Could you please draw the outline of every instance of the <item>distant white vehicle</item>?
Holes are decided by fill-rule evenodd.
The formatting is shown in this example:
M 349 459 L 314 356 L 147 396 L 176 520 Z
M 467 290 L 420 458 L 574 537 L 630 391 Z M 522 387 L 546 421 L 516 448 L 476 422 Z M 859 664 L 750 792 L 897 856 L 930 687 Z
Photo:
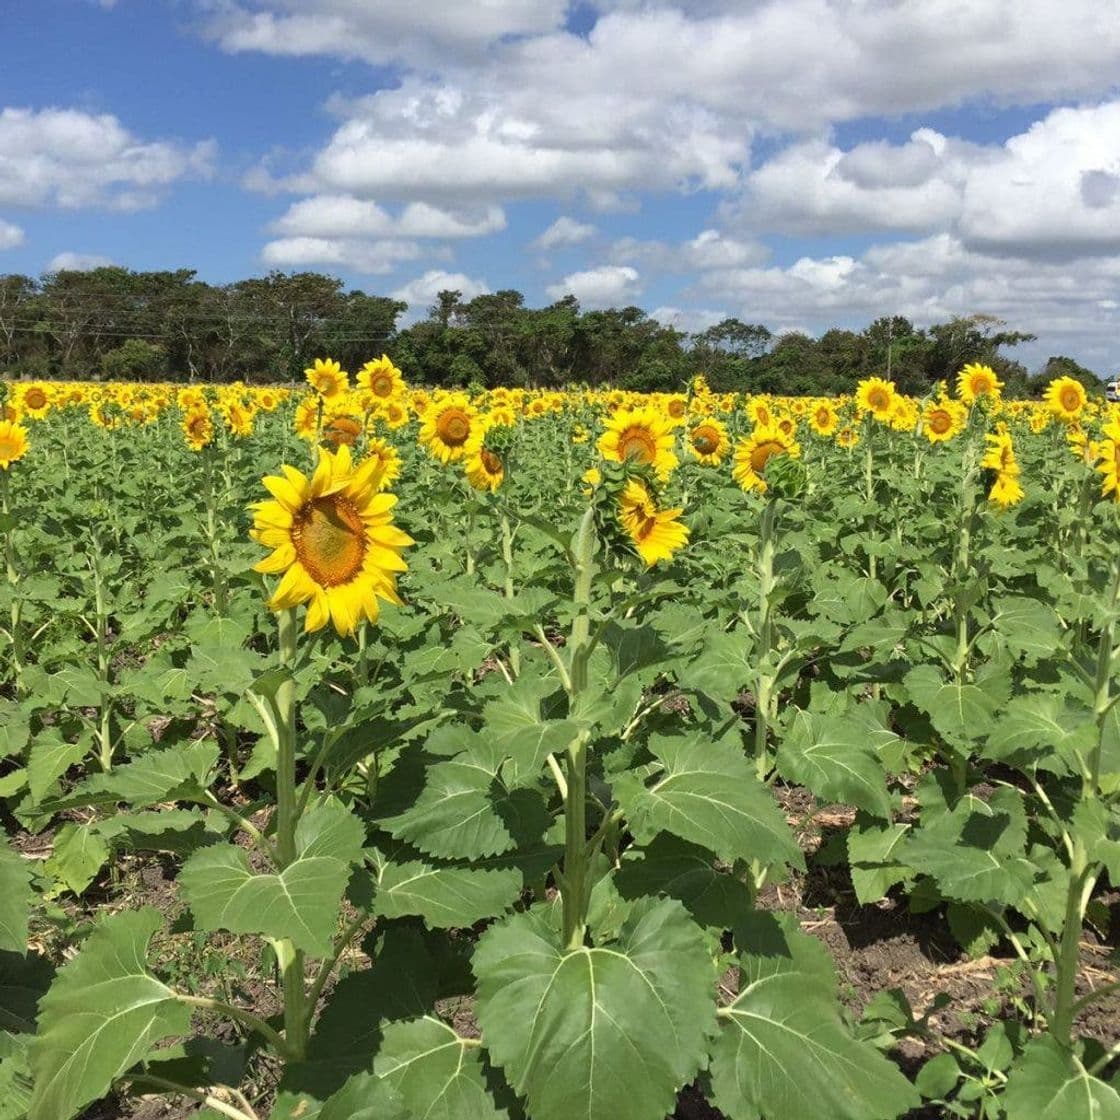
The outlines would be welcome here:
M 1120 401 L 1120 379 L 1115 379 L 1106 383 L 1106 399 L 1111 402 L 1116 402 Z

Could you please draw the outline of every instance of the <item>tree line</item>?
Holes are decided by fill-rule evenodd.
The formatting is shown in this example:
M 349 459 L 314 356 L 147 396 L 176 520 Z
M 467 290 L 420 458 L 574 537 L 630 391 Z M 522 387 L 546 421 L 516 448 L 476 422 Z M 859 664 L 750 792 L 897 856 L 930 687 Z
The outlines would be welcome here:
M 388 352 L 412 382 L 440 386 L 515 386 L 555 388 L 578 383 L 648 391 L 681 389 L 701 371 L 716 390 L 829 395 L 849 391 L 864 376 L 890 376 L 904 393 L 923 394 L 940 380 L 951 381 L 966 361 L 992 364 L 1013 396 L 1037 395 L 1054 375 L 1073 375 L 1096 393 L 1103 387 L 1098 376 L 1069 357 L 1054 356 L 1035 372 L 1003 352 L 1035 338 L 987 315 L 970 315 L 920 329 L 903 316 L 881 316 L 861 331 L 831 329 L 816 339 L 802 333 L 773 334 L 765 325 L 729 318 L 700 332 L 684 332 L 653 319 L 638 307 L 583 311 L 573 295 L 541 308 L 528 307 L 520 291 L 504 290 L 465 300 L 458 290 L 441 291 L 423 319 L 398 328 L 407 305 L 399 299 L 348 289 L 339 278 L 313 272 L 278 272 L 217 286 L 198 279 L 194 270 L 140 272 L 108 266 L 90 271 L 58 271 L 36 278 L 16 274 L 0 276 L 0 370 L 10 377 L 267 383 L 297 380 L 315 357 L 329 355 L 353 371 L 369 358 Z

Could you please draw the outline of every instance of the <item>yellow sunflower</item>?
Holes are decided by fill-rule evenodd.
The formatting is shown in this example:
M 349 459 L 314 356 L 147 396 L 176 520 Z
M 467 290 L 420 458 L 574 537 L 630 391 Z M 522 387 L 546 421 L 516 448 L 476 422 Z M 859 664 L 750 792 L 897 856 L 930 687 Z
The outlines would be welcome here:
M 253 539 L 274 551 L 255 566 L 260 573 L 284 574 L 268 606 L 276 612 L 306 603 L 305 631 L 316 631 L 331 621 L 340 637 L 352 634 L 362 619 L 377 622 L 380 598 L 399 605 L 395 576 L 407 568 L 400 551 L 415 542 L 391 523 L 395 495 L 380 492 L 381 460 L 371 459 L 354 468 L 349 448 L 344 445 L 336 453 L 324 448 L 311 480 L 291 466 L 282 466 L 283 476 L 268 476 L 262 481 L 274 498 L 254 504 Z
M 689 529 L 679 521 L 681 509 L 658 510 L 652 497 L 644 484 L 635 479 L 629 479 L 619 501 L 619 520 L 624 530 L 634 544 L 639 555 L 648 568 L 662 560 L 670 560 L 675 552 L 684 547 L 689 538 Z
M 343 445 L 348 446 L 353 446 L 363 431 L 363 423 L 358 419 L 342 411 L 337 412 L 333 411 L 324 416 L 323 427 L 321 435 L 322 442 L 336 448 Z
M 772 424 L 773 416 L 768 401 L 762 398 L 752 398 L 746 406 L 748 414 L 754 426 L 759 427 L 764 427 Z
M 214 434 L 214 426 L 210 410 L 204 406 L 184 414 L 181 423 L 181 428 L 188 445 L 194 452 L 199 452 L 212 441 Z
M 402 397 L 398 399 L 392 399 L 385 401 L 378 401 L 371 413 L 386 424 L 389 429 L 396 430 L 407 424 L 410 418 L 410 414 L 406 399 Z
M 42 420 L 48 415 L 51 405 L 51 398 L 47 387 L 37 383 L 31 383 L 19 387 L 17 396 L 19 404 L 25 414 L 36 420 Z
M 23 458 L 27 452 L 29 445 L 26 430 L 20 425 L 9 420 L 0 420 L 0 468 L 7 470 L 12 463 Z
M 860 413 L 870 413 L 877 421 L 889 421 L 895 406 L 897 394 L 894 383 L 875 377 L 859 381 L 855 400 Z
M 246 437 L 252 434 L 253 422 L 253 413 L 240 402 L 230 401 L 222 407 L 221 411 L 227 427 L 232 434 L 239 437 Z
M 387 400 L 401 395 L 406 391 L 402 373 L 384 353 L 380 358 L 366 362 L 356 376 L 357 386 L 379 400 Z
M 839 429 L 836 434 L 835 439 L 835 443 L 839 446 L 846 449 L 854 448 L 860 441 L 860 436 L 857 429 L 849 425 Z
M 762 474 L 766 465 L 773 456 L 785 454 L 797 459 L 800 455 L 800 445 L 775 425 L 756 427 L 750 436 L 740 441 L 735 448 L 733 477 L 744 490 L 755 490 L 762 494 L 768 489 Z
M 690 452 L 702 466 L 718 466 L 726 455 L 730 447 L 730 442 L 725 425 L 713 417 L 705 417 L 689 429 L 687 444 Z
M 990 445 L 981 461 L 981 468 L 996 471 L 996 477 L 989 493 L 989 500 L 1005 508 L 1018 502 L 1024 497 L 1024 492 L 1019 482 L 1021 471 L 1015 455 L 1011 435 L 1005 431 L 986 434 L 986 439 Z
M 478 423 L 478 413 L 465 393 L 451 393 L 430 404 L 424 415 L 419 435 L 420 442 L 437 459 L 445 465 L 463 458 L 467 442 Z
M 468 482 L 476 490 L 494 492 L 502 483 L 505 476 L 504 464 L 500 455 L 492 448 L 486 445 L 487 427 L 483 424 L 479 424 L 464 448 L 464 467 Z
M 604 459 L 614 462 L 631 462 L 652 467 L 660 478 L 665 479 L 677 466 L 679 461 L 673 451 L 674 437 L 672 424 L 666 416 L 653 407 L 641 407 L 633 409 L 620 409 L 607 419 L 604 431 L 596 444 Z
M 374 438 L 369 440 L 366 446 L 367 459 L 377 459 L 380 465 L 380 469 L 378 487 L 382 490 L 388 488 L 399 476 L 401 468 L 401 461 L 400 456 L 396 448 L 386 440 L 379 438 Z
M 686 396 L 675 394 L 663 400 L 663 409 L 671 424 L 675 427 L 685 423 L 688 412 L 688 402 Z
M 342 370 L 340 362 L 329 359 L 316 359 L 312 367 L 305 369 L 305 376 L 309 384 L 324 398 L 329 400 L 336 397 L 348 389 L 349 377 L 347 372 Z
M 967 363 L 958 374 L 957 385 L 958 397 L 969 406 L 981 397 L 988 397 L 994 400 L 999 399 L 1003 384 L 990 366 L 978 363 Z
M 313 441 L 318 437 L 319 426 L 322 419 L 320 401 L 316 396 L 307 395 L 297 405 L 293 420 L 294 428 L 299 438 L 309 441 Z
M 928 402 L 922 413 L 922 430 L 929 442 L 934 443 L 947 441 L 953 438 L 963 430 L 967 421 L 967 413 L 963 405 L 949 398 Z
M 1051 381 L 1044 394 L 1044 400 L 1052 413 L 1066 422 L 1073 422 L 1079 418 L 1087 403 L 1087 396 L 1084 386 L 1078 381 L 1066 375 Z
M 827 437 L 832 435 L 836 430 L 839 424 L 839 416 L 836 409 L 830 401 L 819 401 L 812 408 L 809 414 L 809 426 L 816 434 Z

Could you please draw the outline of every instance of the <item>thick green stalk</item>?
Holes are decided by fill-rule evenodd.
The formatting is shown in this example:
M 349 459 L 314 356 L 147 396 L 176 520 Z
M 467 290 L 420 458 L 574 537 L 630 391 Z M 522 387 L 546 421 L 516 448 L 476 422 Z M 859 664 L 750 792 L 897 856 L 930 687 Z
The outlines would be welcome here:
M 1094 704 L 1097 732 L 1094 748 L 1090 756 L 1088 786 L 1085 792 L 1086 796 L 1094 798 L 1098 795 L 1106 717 L 1112 705 L 1111 688 L 1111 668 L 1116 642 L 1116 623 L 1112 615 L 1120 601 L 1120 560 L 1113 564 L 1113 573 L 1108 604 L 1109 617 L 1102 629 L 1098 644 Z
M 759 615 L 755 661 L 760 666 L 768 659 L 773 643 L 773 594 L 775 586 L 774 563 L 776 552 L 775 532 L 777 513 L 777 499 L 770 497 L 767 501 L 760 522 L 756 569 L 759 582 Z M 755 717 L 755 760 L 760 779 L 764 778 L 769 769 L 769 758 L 767 749 L 770 709 L 774 682 L 770 674 L 760 668 L 756 680 Z
M 951 574 L 955 585 L 953 602 L 954 618 L 957 639 L 953 667 L 958 682 L 963 683 L 967 668 L 969 647 L 968 618 L 969 606 L 965 589 L 965 584 L 969 569 L 971 544 L 976 515 L 976 493 L 975 486 L 978 470 L 978 459 L 974 445 L 970 445 L 965 452 L 964 472 L 962 478 L 959 533 L 953 559 Z
M 869 523 L 872 518 L 871 507 L 874 500 L 874 473 L 873 450 L 871 435 L 871 426 L 872 421 L 868 421 L 865 432 L 865 450 L 864 463 L 865 485 L 865 499 L 869 506 L 868 515 Z M 869 576 L 874 580 L 877 576 L 877 557 L 873 551 L 869 556 Z
M 513 600 L 515 593 L 513 575 L 513 535 L 507 513 L 503 512 L 501 516 L 502 552 L 506 570 L 504 592 L 506 600 Z M 520 651 L 515 640 L 510 644 L 509 653 L 510 673 L 515 678 L 520 675 Z
M 11 526 L 6 526 L 4 532 L 5 545 L 4 549 L 7 580 L 12 588 L 12 601 L 10 611 L 10 631 L 12 676 L 17 696 L 22 692 L 23 664 L 22 633 L 21 625 L 22 605 L 16 589 L 20 579 L 16 563 L 13 532 Z M 6 522 L 11 516 L 9 487 L 10 486 L 9 470 L 0 470 L 0 511 Z
M 1054 1013 L 1049 1025 L 1049 1033 L 1059 1044 L 1068 1049 L 1071 1045 L 1081 934 L 1085 909 L 1099 873 L 1099 867 L 1089 865 L 1083 845 L 1075 838 L 1061 939 L 1056 961 Z
M 103 772 L 112 771 L 113 747 L 111 728 L 111 704 L 108 698 L 110 681 L 110 660 L 107 642 L 108 614 L 99 551 L 94 556 L 92 564 L 94 581 L 97 657 L 99 678 L 104 686 L 101 692 L 99 719 L 97 735 L 99 760 Z M 95 539 L 95 549 L 100 550 L 100 543 Z
M 278 686 L 276 694 L 277 724 L 277 752 L 276 775 L 277 798 L 276 821 L 276 846 L 280 871 L 297 859 L 295 833 L 299 815 L 296 785 L 296 699 L 294 679 L 289 676 Z M 309 1018 L 306 997 L 303 953 L 295 948 L 288 939 L 273 942 L 283 985 L 285 1037 L 290 1055 L 298 1061 L 306 1052 Z M 290 670 L 294 667 L 298 637 L 296 610 L 289 609 L 279 612 L 279 654 L 281 666 Z
M 562 890 L 564 937 L 565 947 L 572 951 L 584 945 L 588 899 L 587 880 L 586 754 L 587 736 L 581 731 L 566 750 L 567 795 L 565 802 L 565 853 Z M 582 519 L 576 538 L 573 605 L 575 609 L 570 638 L 569 705 L 573 711 L 587 683 L 587 662 L 590 651 L 590 601 L 596 539 L 593 508 L 589 508 Z

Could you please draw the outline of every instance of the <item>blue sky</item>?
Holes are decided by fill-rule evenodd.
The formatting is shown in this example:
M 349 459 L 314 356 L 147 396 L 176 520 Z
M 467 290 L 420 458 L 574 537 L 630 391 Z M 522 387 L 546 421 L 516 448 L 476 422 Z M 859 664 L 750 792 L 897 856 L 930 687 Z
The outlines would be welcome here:
M 278 268 L 331 271 L 356 287 L 406 298 L 419 316 L 441 286 L 476 292 L 514 286 L 539 305 L 572 290 L 586 307 L 637 304 L 668 323 L 695 330 L 729 314 L 779 330 L 861 326 L 879 314 L 906 314 L 921 324 L 970 313 L 993 314 L 1040 337 L 1017 355 L 1034 366 L 1053 353 L 1069 353 L 1105 374 L 1120 366 L 1120 23 L 1099 0 L 991 0 L 963 7 L 954 0 L 601 0 L 487 0 L 487 4 L 366 0 L 6 0 L 0 10 L 0 273 L 111 262 L 138 269 L 191 267 L 216 284 Z

